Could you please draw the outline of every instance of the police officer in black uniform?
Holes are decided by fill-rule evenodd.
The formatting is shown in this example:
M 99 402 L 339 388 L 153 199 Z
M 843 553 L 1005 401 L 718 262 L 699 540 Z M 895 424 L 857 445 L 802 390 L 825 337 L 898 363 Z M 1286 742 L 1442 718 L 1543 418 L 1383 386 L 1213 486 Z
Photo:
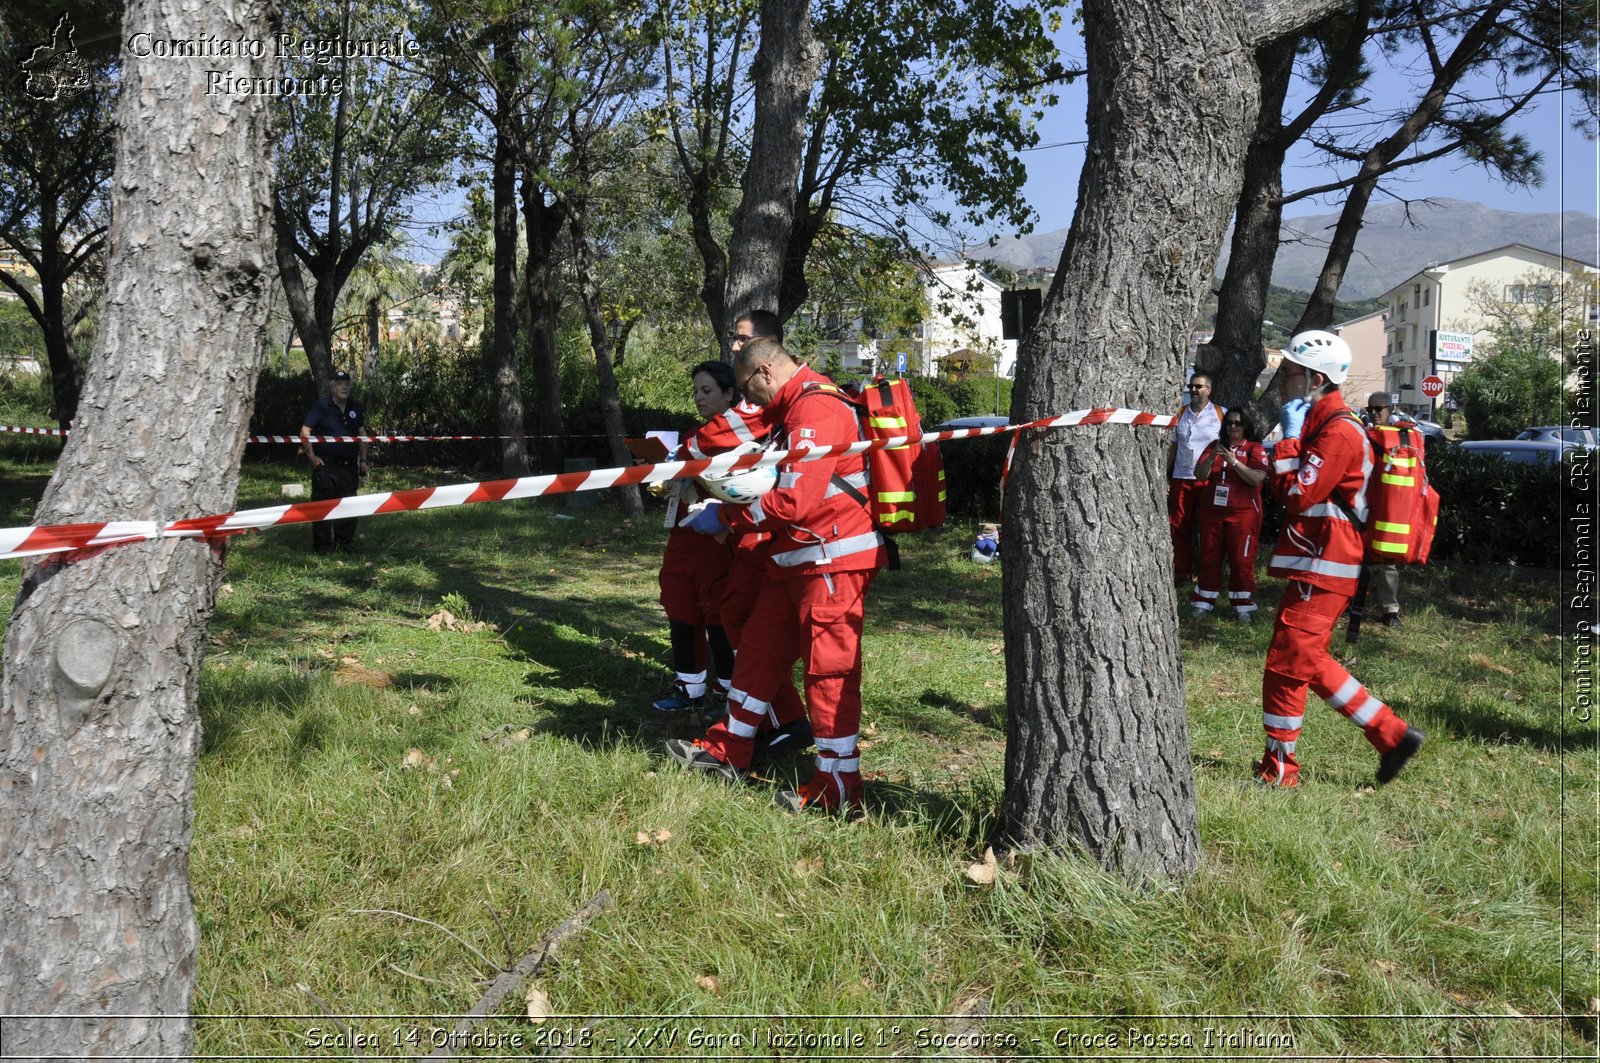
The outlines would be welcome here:
M 351 379 L 349 373 L 341 370 L 334 374 L 329 396 L 319 399 L 307 413 L 300 429 L 303 449 L 312 466 L 312 501 L 349 497 L 358 493 L 359 479 L 367 472 L 366 441 L 312 443 L 311 436 L 356 436 L 362 434 L 363 418 L 361 407 L 350 399 Z M 343 552 L 353 552 L 356 518 L 334 521 L 319 521 L 312 524 L 313 550 L 318 554 L 326 554 L 335 548 Z

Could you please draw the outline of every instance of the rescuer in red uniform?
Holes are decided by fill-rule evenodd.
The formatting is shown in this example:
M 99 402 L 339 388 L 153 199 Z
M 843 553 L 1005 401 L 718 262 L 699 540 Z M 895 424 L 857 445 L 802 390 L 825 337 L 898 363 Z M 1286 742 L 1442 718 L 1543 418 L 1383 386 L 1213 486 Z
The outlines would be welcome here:
M 1362 427 L 1346 405 L 1338 386 L 1346 379 L 1352 355 L 1344 340 L 1327 332 L 1311 331 L 1294 336 L 1276 380 L 1284 402 L 1303 396 L 1313 402 L 1296 439 L 1287 431 L 1275 450 L 1270 489 L 1286 508 L 1286 521 L 1269 564 L 1269 573 L 1289 579 L 1277 615 L 1263 678 L 1263 718 L 1267 747 L 1255 773 L 1267 786 L 1297 786 L 1300 766 L 1295 751 L 1301 728 L 1308 685 L 1330 706 L 1358 726 L 1380 756 L 1376 777 L 1380 785 L 1393 779 L 1422 745 L 1425 736 L 1372 694 L 1330 655 L 1333 628 L 1357 588 L 1364 550 L 1360 524 L 1368 519 L 1365 492 L 1374 461 Z
M 835 481 L 836 476 L 860 493 L 865 490 L 866 458 L 857 455 L 780 464 L 777 485 L 747 505 L 712 505 L 701 511 L 690 526 L 705 533 L 770 531 L 766 579 L 754 611 L 743 629 L 726 719 L 697 741 L 670 740 L 667 753 L 688 767 L 734 781 L 748 770 L 763 718 L 782 728 L 787 722 L 773 717 L 775 693 L 797 659 L 803 663 L 806 706 L 817 749 L 816 769 L 809 783 L 778 795 L 779 804 L 794 811 L 813 806 L 834 810 L 860 807 L 862 788 L 857 742 L 860 723 L 861 640 L 867 587 L 887 558 L 883 538 L 875 529 L 868 509 Z M 742 393 L 760 407 L 782 450 L 850 444 L 859 440 L 859 416 L 827 378 L 798 363 L 776 340 L 764 339 L 748 342 L 736 357 L 735 368 Z
M 1255 570 L 1262 522 L 1261 489 L 1268 467 L 1265 450 L 1257 439 L 1254 421 L 1242 407 L 1225 412 L 1222 439 L 1204 451 L 1194 470 L 1195 481 L 1205 486 L 1198 501 L 1197 583 L 1190 602 L 1196 618 L 1207 616 L 1220 605 L 1224 561 L 1229 571 L 1228 603 L 1242 622 L 1250 623 L 1257 608 L 1254 596 L 1257 584 Z

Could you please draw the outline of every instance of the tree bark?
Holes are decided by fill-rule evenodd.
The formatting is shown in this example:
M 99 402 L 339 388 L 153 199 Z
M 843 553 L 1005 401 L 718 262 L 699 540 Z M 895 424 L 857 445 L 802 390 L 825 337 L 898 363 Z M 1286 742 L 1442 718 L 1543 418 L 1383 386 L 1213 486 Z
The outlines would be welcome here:
M 1080 849 L 1134 880 L 1181 875 L 1195 868 L 1200 852 L 1164 499 L 1166 436 L 1158 430 L 1105 426 L 1031 433 L 1020 442 L 1007 487 L 1004 565 L 1008 722 L 1004 831 L 1015 844 Z M 1023 348 L 1012 414 L 1025 419 L 1106 403 L 1166 412 L 1179 392 L 1188 331 L 1213 270 L 1258 113 L 1260 89 L 1244 6 L 1237 0 L 1088 0 L 1083 16 L 1088 49 L 1088 142 L 1076 213 L 1041 319 Z
M 495 43 L 495 58 L 500 70 L 495 88 L 494 147 L 492 194 L 494 258 L 493 271 L 493 386 L 500 442 L 501 474 L 507 478 L 526 476 L 529 471 L 525 433 L 524 408 L 517 343 L 516 266 L 518 211 L 516 188 L 520 132 L 515 103 L 517 80 L 517 39 L 510 28 L 502 30 Z
M 797 210 L 797 184 L 806 140 L 805 127 L 808 104 L 820 70 L 823 50 L 814 37 L 809 0 L 762 0 L 761 41 L 752 72 L 755 89 L 754 120 L 750 157 L 743 176 L 741 201 L 733 219 L 724 310 L 729 334 L 733 317 L 752 309 L 776 310 L 779 305 L 785 257 Z
M 199 541 L 170 539 L 119 547 L 62 563 L 29 563 L 6 635 L 0 705 L 0 1007 L 7 1053 L 85 1058 L 186 1058 L 192 1049 L 191 1003 L 198 940 L 187 875 L 199 726 L 194 704 L 204 642 L 221 573 L 220 553 Z M 154 520 L 227 511 L 234 502 L 256 376 L 264 358 L 271 252 L 269 112 L 261 96 L 204 93 L 207 67 L 245 79 L 275 75 L 269 49 L 261 60 L 144 58 L 123 50 L 120 111 L 105 305 L 76 423 L 36 514 L 41 525 L 105 519 Z M 123 41 L 144 30 L 155 40 L 271 39 L 277 24 L 272 0 L 134 0 L 128 5 Z
M 1257 53 L 1262 95 L 1256 131 L 1247 150 L 1228 263 L 1218 297 L 1218 312 L 1209 352 L 1202 348 L 1199 367 L 1213 373 L 1214 399 L 1226 408 L 1252 404 L 1255 383 L 1266 363 L 1263 341 L 1263 324 L 1282 223 L 1282 169 L 1290 143 L 1283 139 L 1282 112 L 1295 60 L 1297 36 L 1270 43 Z
M 626 435 L 614 365 L 613 345 L 602 310 L 597 285 L 594 278 L 593 257 L 586 230 L 586 199 L 580 195 L 568 195 L 565 200 L 569 227 L 574 247 L 574 264 L 586 322 L 595 356 L 599 385 L 599 401 L 613 467 L 624 467 L 633 462 L 624 440 Z M 624 514 L 631 517 L 643 513 L 642 499 L 636 483 L 614 488 Z M 580 172 L 578 187 L 588 187 L 587 175 Z
M 522 199 L 528 258 L 524 267 L 524 288 L 529 317 L 529 336 L 534 396 L 532 433 L 541 472 L 560 472 L 562 467 L 562 392 L 559 355 L 554 337 L 559 304 L 555 286 L 555 243 L 566 216 L 559 202 L 547 202 L 546 189 L 526 163 L 522 175 Z

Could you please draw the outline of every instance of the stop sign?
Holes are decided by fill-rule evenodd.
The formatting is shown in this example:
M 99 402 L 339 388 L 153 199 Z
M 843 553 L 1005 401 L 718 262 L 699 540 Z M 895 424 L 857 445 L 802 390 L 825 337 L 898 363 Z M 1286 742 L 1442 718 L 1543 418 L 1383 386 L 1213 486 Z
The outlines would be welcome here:
M 1423 395 L 1431 399 L 1436 398 L 1443 394 L 1445 387 L 1443 379 L 1436 375 L 1429 375 L 1420 382 L 1420 390 Z

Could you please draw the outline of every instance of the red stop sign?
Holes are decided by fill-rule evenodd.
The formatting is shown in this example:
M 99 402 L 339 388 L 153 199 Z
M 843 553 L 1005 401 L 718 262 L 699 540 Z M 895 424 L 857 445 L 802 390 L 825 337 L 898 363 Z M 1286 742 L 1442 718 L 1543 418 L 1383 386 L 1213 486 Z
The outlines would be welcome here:
M 1445 389 L 1445 384 L 1442 378 L 1436 375 L 1429 375 L 1420 382 L 1420 390 L 1423 395 L 1431 399 L 1441 396 Z

